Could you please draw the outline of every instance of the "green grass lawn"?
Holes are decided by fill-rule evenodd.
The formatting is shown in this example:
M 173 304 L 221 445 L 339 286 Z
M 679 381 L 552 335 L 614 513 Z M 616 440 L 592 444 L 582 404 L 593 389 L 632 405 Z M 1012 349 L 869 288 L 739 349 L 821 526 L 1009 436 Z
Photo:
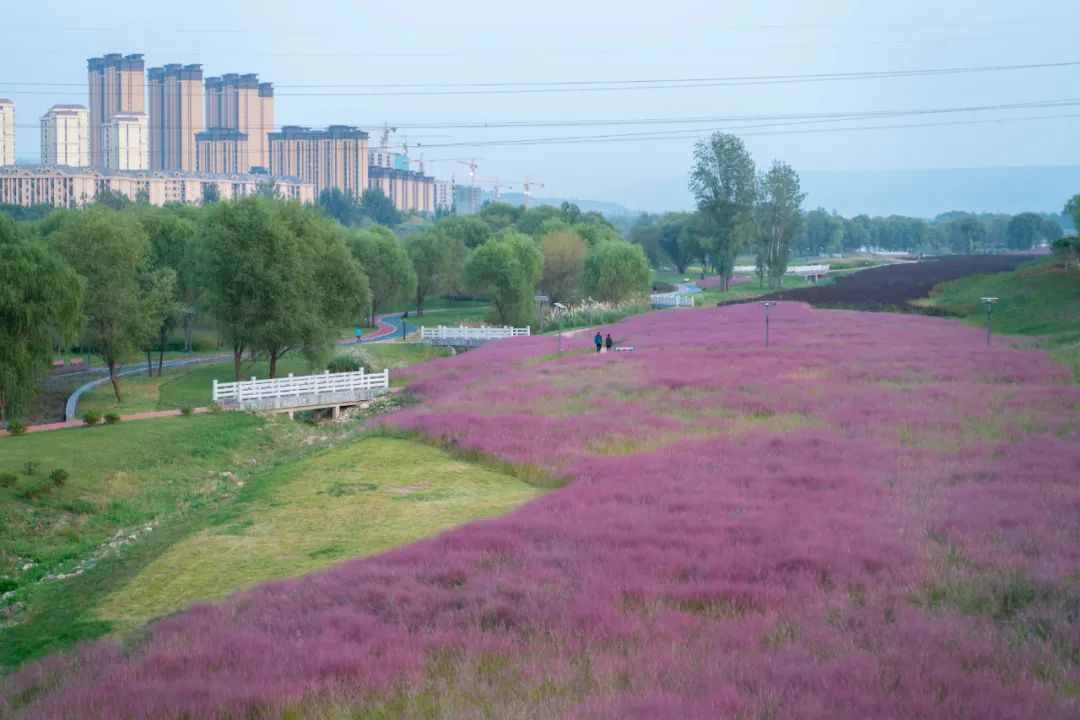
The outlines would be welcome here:
M 1074 271 L 1063 269 L 1052 258 L 1023 265 L 1013 272 L 971 277 L 942 284 L 934 288 L 929 298 L 920 303 L 943 309 L 973 324 L 982 325 L 986 320 L 985 309 L 980 301 L 981 297 L 999 297 L 993 309 L 992 324 L 993 332 L 1039 337 L 1039 345 L 1051 351 L 1058 360 L 1070 366 L 1080 382 L 1080 276 Z
M 230 361 L 171 370 L 166 369 L 163 377 L 131 376 L 121 380 L 122 404 L 117 404 L 110 384 L 96 388 L 82 395 L 77 409 L 78 415 L 92 410 L 102 414 L 113 412 L 122 414 L 189 407 L 201 407 L 210 404 L 213 380 L 227 382 L 235 380 L 233 365 Z M 442 349 L 408 344 L 381 343 L 359 346 L 371 372 L 378 372 L 386 368 L 394 370 L 416 363 L 444 356 L 448 352 Z M 291 357 L 287 356 L 279 362 L 279 375 L 304 374 L 321 371 L 321 367 L 313 369 L 301 356 Z M 244 364 L 244 377 L 266 378 L 269 374 L 267 364 L 262 361 Z M 356 352 L 356 348 L 350 345 L 337 348 L 337 354 Z
M 448 309 L 436 309 L 426 308 L 424 317 L 416 318 L 414 314 L 410 312 L 409 323 L 418 327 L 449 326 L 458 326 L 463 324 L 474 325 L 486 322 L 487 306 L 474 306 Z
M 421 538 L 470 519 L 502 513 L 543 491 L 504 469 L 460 460 L 416 440 L 365 435 L 360 422 L 315 425 L 238 413 L 157 419 L 89 429 L 75 429 L 0 439 L 0 473 L 15 473 L 15 486 L 0 488 L 0 584 L 8 597 L 0 601 L 0 668 L 9 668 L 89 638 L 130 630 L 153 616 L 176 610 L 195 600 L 221 598 L 236 589 L 264 579 L 294 575 Z M 67 482 L 33 497 L 23 492 L 58 467 L 71 473 Z M 34 475 L 24 474 L 27 461 L 40 463 Z
M 98 607 L 98 616 L 120 630 L 135 627 L 156 616 L 176 611 L 195 601 L 219 599 L 236 590 L 270 578 L 293 576 L 328 566 L 347 558 L 370 554 L 431 535 L 474 518 L 500 514 L 537 495 L 541 491 L 509 476 L 453 459 L 437 449 L 408 440 L 373 437 L 337 447 L 308 459 L 276 468 L 253 479 L 236 505 L 218 514 L 206 528 L 171 546 Z

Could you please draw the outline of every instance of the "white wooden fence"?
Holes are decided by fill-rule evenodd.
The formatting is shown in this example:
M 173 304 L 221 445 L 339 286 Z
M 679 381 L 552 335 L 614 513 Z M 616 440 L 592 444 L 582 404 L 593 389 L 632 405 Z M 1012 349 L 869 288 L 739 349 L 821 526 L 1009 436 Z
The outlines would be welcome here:
M 529 327 L 514 328 L 509 326 L 499 327 L 456 327 L 438 326 L 438 327 L 421 327 L 421 342 L 432 344 L 477 344 L 515 337 L 530 336 L 531 332 Z
M 661 294 L 654 294 L 650 296 L 651 304 L 655 307 L 687 307 L 691 308 L 695 307 L 695 297 L 692 295 L 687 295 L 672 293 L 665 293 Z
M 345 373 L 331 373 L 327 371 L 319 375 L 295 376 L 291 374 L 286 377 L 260 380 L 253 377 L 249 380 L 236 382 L 224 382 L 213 381 L 213 402 L 225 405 L 272 399 L 304 398 L 306 402 L 310 397 L 358 394 L 378 394 L 389 389 L 389 370 L 371 374 L 362 371 Z
M 819 264 L 817 265 L 792 266 L 787 269 L 786 274 L 806 277 L 809 276 L 819 276 L 828 274 L 830 270 L 830 266 L 826 264 Z M 740 273 L 756 273 L 758 269 L 754 266 L 736 266 L 733 272 Z

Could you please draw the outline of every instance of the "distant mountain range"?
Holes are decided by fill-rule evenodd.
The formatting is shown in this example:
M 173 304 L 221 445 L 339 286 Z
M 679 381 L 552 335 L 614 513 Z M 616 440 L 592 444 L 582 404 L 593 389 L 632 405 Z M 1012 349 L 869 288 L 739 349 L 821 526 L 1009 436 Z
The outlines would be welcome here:
M 804 207 L 833 209 L 846 216 L 895 214 L 929 218 L 953 210 L 998 213 L 1014 213 L 1031 211 L 1059 213 L 1069 198 L 1080 193 L 1080 166 L 1043 166 L 1039 167 L 1012 167 L 869 171 L 806 171 L 800 173 L 803 188 L 808 194 Z M 627 206 L 651 212 L 691 209 L 694 204 L 687 188 L 687 176 L 638 183 L 617 194 L 619 201 Z

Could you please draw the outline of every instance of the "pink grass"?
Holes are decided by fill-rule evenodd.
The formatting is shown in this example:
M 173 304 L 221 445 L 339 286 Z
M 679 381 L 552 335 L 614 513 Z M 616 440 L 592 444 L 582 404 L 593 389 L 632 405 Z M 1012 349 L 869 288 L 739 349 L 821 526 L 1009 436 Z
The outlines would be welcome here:
M 385 419 L 388 426 L 421 432 L 515 463 L 539 465 L 572 481 L 504 517 L 472 523 L 432 539 L 295 580 L 268 583 L 150 625 L 148 638 L 127 655 L 99 642 L 29 667 L 4 682 L 8 711 L 35 717 L 210 717 L 224 713 L 277 715 L 315 701 L 350 709 L 431 694 L 448 715 L 470 716 L 465 698 L 480 698 L 499 717 L 1077 718 L 1080 634 L 1076 611 L 1080 528 L 1080 389 L 1041 351 L 987 347 L 979 330 L 941 319 L 820 311 L 782 302 L 771 312 L 773 348 L 764 349 L 761 308 L 748 306 L 643 315 L 605 329 L 635 353 L 598 355 L 587 351 L 556 358 L 554 338 L 515 339 L 409 370 L 421 402 Z

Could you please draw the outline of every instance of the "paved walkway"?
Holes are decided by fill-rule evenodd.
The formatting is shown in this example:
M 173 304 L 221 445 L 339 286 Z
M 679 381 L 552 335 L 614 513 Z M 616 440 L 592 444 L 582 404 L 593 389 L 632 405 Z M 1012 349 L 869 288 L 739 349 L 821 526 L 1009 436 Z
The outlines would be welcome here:
M 67 421 L 34 425 L 27 427 L 27 433 L 41 432 L 81 427 L 86 424 L 81 420 L 67 420 Z M 121 416 L 121 422 L 135 421 L 154 418 L 183 415 L 179 409 L 167 410 L 127 414 Z M 192 411 L 196 414 L 209 413 L 209 408 L 196 408 Z M 10 434 L 5 430 L 0 430 L 0 437 Z

